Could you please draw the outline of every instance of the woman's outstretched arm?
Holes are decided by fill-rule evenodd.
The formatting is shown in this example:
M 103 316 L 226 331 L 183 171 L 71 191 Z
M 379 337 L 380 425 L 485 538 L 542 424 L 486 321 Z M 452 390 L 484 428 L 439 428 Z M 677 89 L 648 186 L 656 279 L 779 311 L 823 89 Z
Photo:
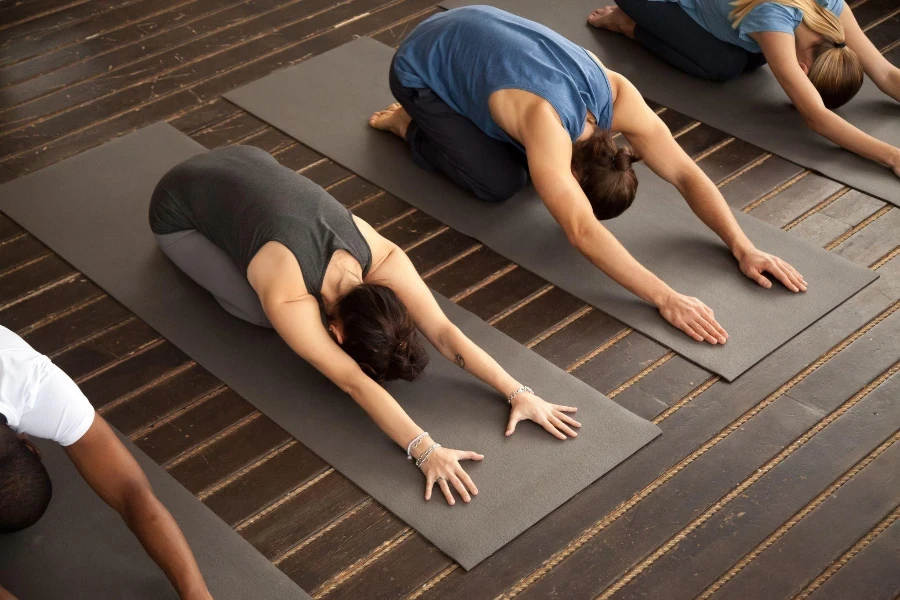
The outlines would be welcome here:
M 900 101 L 900 69 L 889 62 L 874 45 L 859 25 L 850 7 L 845 4 L 840 19 L 845 31 L 847 45 L 856 52 L 859 57 L 866 75 L 874 82 L 879 89 L 895 100 Z
M 788 33 L 778 32 L 761 32 L 752 34 L 761 47 L 771 69 L 776 78 L 794 105 L 812 130 L 840 146 L 870 160 L 886 165 L 900 177 L 900 149 L 877 139 L 860 130 L 829 109 L 825 107 L 820 95 L 798 63 L 794 37 Z
M 296 258 L 281 244 L 270 242 L 257 253 L 248 272 L 248 279 L 259 296 L 267 316 L 275 329 L 290 348 L 350 396 L 369 416 L 381 430 L 406 452 L 410 442 L 425 433 L 385 389 L 363 372 L 359 366 L 328 334 L 322 323 L 317 300 L 307 292 Z M 483 456 L 474 452 L 459 451 L 448 448 L 436 448 L 420 467 L 426 478 L 426 499 L 430 499 L 433 484 L 440 478 L 442 491 L 450 504 L 455 502 L 449 487 L 452 484 L 464 501 L 469 502 L 472 494 L 477 494 L 477 488 L 459 464 L 460 460 L 482 460 Z M 411 454 L 417 459 L 435 443 L 427 435 Z M 398 465 L 407 466 L 405 461 L 398 461 Z
M 384 257 L 370 269 L 369 277 L 375 282 L 392 288 L 407 308 L 420 331 L 444 357 L 478 378 L 495 389 L 500 397 L 507 398 L 525 386 L 530 382 L 519 382 L 508 373 L 489 355 L 448 319 L 402 249 L 382 237 L 363 221 L 357 218 L 357 223 L 378 250 L 376 254 Z M 513 399 L 506 435 L 512 435 L 517 423 L 523 420 L 532 420 L 559 439 L 576 436 L 574 429 L 581 425 L 565 413 L 576 412 L 574 407 L 548 403 L 533 393 L 522 390 L 518 392 Z

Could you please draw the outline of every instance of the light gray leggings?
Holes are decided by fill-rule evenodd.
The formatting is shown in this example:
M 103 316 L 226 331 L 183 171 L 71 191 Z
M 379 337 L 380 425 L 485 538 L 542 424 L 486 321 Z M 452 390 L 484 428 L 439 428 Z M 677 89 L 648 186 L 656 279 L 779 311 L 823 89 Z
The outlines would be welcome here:
M 229 313 L 252 324 L 269 328 L 273 328 L 264 312 L 258 297 L 246 278 L 225 251 L 217 246 L 197 230 L 193 229 L 169 234 L 155 235 L 158 243 L 164 254 L 189 277 L 212 294 L 219 304 Z

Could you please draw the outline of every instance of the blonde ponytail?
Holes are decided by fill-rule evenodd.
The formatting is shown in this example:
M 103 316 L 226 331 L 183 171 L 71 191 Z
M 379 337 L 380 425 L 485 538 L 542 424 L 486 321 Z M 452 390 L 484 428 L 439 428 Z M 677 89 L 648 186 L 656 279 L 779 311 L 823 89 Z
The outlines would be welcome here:
M 843 105 L 857 93 L 863 84 L 864 70 L 857 54 L 847 46 L 844 28 L 838 17 L 814 0 L 736 0 L 730 4 L 733 8 L 729 16 L 733 27 L 737 28 L 742 20 L 756 7 L 766 2 L 772 2 L 801 10 L 804 24 L 814 32 L 822 36 L 825 41 L 817 47 L 815 58 L 807 76 L 819 92 L 826 107 L 833 109 Z

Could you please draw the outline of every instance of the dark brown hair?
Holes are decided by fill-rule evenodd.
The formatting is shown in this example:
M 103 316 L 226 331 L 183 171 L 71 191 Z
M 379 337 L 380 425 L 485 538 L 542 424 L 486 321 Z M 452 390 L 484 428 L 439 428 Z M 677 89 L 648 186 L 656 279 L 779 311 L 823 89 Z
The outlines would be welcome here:
M 576 142 L 573 146 L 572 167 L 575 176 L 591 204 L 595 217 L 600 220 L 615 218 L 631 206 L 637 190 L 638 180 L 631 163 L 641 160 L 630 147 L 617 147 L 609 131 L 597 128 L 588 139 Z
M 344 338 L 342 347 L 372 379 L 378 382 L 400 379 L 411 381 L 419 377 L 429 360 L 420 338 L 418 331 L 405 306 L 391 289 L 383 285 L 362 283 L 338 301 L 336 313 L 343 325 Z
M 0 533 L 12 533 L 26 528 L 37 522 L 47 509 L 52 496 L 52 487 L 49 475 L 39 457 L 30 450 L 24 440 L 19 439 L 12 429 L 0 419 L 0 498 Z

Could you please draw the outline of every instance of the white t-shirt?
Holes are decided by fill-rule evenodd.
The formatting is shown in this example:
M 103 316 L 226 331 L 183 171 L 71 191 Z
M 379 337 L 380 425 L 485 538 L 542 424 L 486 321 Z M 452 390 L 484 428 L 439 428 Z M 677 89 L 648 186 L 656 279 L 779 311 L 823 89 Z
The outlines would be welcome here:
M 80 439 L 90 427 L 94 418 L 94 409 L 75 383 L 45 356 L 39 353 L 13 332 L 0 325 L 0 413 L 6 417 L 7 424 L 15 431 L 55 441 L 64 446 L 71 445 Z

